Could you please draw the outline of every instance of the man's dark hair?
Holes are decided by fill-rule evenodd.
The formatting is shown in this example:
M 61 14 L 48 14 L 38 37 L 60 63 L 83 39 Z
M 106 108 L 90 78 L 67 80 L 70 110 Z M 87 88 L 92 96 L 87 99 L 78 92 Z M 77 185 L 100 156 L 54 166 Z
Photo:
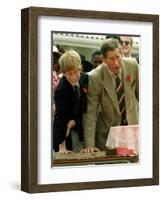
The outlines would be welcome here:
M 113 51 L 117 48 L 119 48 L 119 41 L 116 39 L 110 38 L 112 39 L 109 39 L 105 40 L 101 47 L 101 52 L 104 58 L 105 56 L 106 58 L 106 53 L 109 51 Z
M 120 40 L 120 36 L 119 35 L 107 34 L 105 38 L 106 39 L 111 39 L 109 38 Z
M 103 55 L 102 54 L 100 49 L 96 49 L 93 53 L 91 59 L 92 61 L 96 55 L 101 56 L 99 55 Z

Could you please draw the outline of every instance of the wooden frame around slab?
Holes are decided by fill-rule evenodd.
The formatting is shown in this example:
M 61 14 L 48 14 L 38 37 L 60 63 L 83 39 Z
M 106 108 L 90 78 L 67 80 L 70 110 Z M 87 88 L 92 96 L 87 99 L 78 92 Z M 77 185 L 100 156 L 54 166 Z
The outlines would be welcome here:
M 31 193 L 42 192 L 77 190 L 90 189 L 98 189 L 120 187 L 140 186 L 155 185 L 159 184 L 159 15 L 128 13 L 106 12 L 96 11 L 63 9 L 53 8 L 48 8 L 30 7 L 21 10 L 21 190 Z M 153 26 L 153 178 L 125 180 L 111 181 L 103 181 L 93 182 L 56 184 L 38 185 L 37 180 L 37 105 L 37 20 L 38 16 L 59 16 L 81 18 L 100 19 L 123 20 L 146 22 L 152 22 Z

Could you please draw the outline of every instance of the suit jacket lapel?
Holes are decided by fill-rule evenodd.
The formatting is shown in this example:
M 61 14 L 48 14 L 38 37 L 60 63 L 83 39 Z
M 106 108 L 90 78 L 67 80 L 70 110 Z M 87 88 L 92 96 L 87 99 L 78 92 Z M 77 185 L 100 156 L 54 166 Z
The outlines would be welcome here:
M 107 92 L 116 110 L 119 115 L 120 115 L 119 105 L 116 92 L 114 86 L 111 76 L 108 71 L 107 68 L 107 67 L 105 64 L 103 67 L 103 86 Z

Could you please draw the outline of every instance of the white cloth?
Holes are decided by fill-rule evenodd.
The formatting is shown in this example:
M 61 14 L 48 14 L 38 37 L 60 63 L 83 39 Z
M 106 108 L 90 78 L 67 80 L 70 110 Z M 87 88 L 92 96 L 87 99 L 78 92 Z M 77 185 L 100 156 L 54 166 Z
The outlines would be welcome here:
M 124 147 L 130 149 L 132 149 L 137 155 L 139 152 L 139 125 L 131 125 L 129 126 L 119 126 L 111 127 L 107 138 L 106 145 L 108 148 L 109 149 L 114 149 L 120 147 Z

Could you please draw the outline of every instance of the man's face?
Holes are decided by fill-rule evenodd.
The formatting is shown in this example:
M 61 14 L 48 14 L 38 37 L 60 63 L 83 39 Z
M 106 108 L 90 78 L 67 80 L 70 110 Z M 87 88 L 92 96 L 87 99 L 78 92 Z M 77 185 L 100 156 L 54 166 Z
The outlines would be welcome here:
M 131 38 L 126 36 L 120 36 L 120 47 L 122 55 L 126 56 L 130 56 L 131 54 L 132 49 Z
M 77 70 L 71 70 L 64 73 L 63 74 L 72 86 L 76 86 L 78 84 L 80 77 L 80 70 L 76 69 Z
M 92 60 L 92 64 L 94 65 L 94 69 L 95 68 L 102 63 L 103 59 L 102 61 L 102 55 L 95 55 Z
M 119 48 L 116 48 L 116 49 L 112 51 L 108 51 L 106 54 L 106 57 L 103 58 L 104 63 L 106 63 L 108 67 L 114 74 L 118 74 L 119 73 L 122 66 L 122 59 Z

